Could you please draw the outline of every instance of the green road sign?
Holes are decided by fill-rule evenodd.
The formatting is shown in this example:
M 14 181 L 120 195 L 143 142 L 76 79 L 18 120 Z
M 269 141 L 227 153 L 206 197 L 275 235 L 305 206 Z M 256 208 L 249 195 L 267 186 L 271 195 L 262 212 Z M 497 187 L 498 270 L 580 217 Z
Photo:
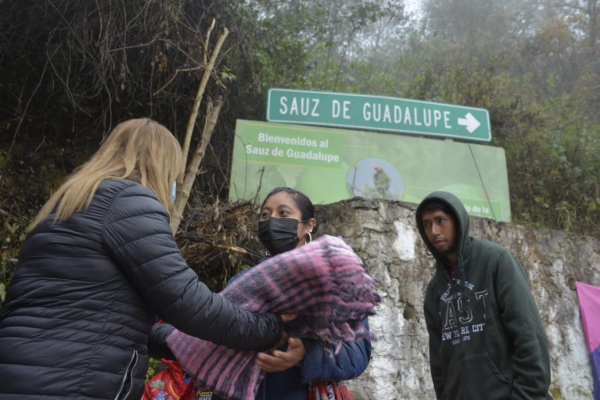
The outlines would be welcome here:
M 491 133 L 489 114 L 485 109 L 381 96 L 282 89 L 269 89 L 266 121 L 275 122 L 351 128 L 444 137 L 478 141 L 491 141 Z

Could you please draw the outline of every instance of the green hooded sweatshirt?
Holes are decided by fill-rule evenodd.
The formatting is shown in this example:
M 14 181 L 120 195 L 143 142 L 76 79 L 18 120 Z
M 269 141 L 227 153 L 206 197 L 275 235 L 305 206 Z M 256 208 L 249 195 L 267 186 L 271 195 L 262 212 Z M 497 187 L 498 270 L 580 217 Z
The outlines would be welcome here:
M 424 311 L 429 336 L 430 362 L 431 373 L 437 398 L 447 400 L 471 400 L 546 399 L 550 382 L 550 370 L 547 338 L 523 268 L 507 249 L 497 244 L 469 236 L 469 217 L 463 203 L 453 194 L 445 192 L 433 192 L 423 200 L 416 212 L 417 223 L 421 236 L 436 260 L 436 271 L 428 285 L 425 298 Z M 422 221 L 423 206 L 432 201 L 437 201 L 447 205 L 453 214 L 457 231 L 457 260 L 452 278 L 447 265 L 447 259 L 436 253 L 435 249 L 426 236 Z

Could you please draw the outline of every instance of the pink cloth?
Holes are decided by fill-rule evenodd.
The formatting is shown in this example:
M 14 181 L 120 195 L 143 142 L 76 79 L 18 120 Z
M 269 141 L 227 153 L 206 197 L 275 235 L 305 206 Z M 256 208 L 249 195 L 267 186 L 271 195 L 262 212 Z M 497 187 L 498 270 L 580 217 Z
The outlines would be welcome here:
M 594 352 L 600 345 L 600 287 L 590 285 L 580 282 L 576 282 L 576 287 L 579 300 L 580 310 L 583 327 L 587 342 L 588 349 L 590 353 Z
M 579 282 L 576 282 L 576 287 L 579 300 L 580 313 L 587 344 L 590 355 L 592 374 L 592 378 L 594 389 L 594 400 L 600 400 L 600 307 L 600 287 L 590 285 Z
M 243 278 L 234 279 L 220 294 L 243 309 L 255 312 L 270 312 L 278 314 L 297 313 L 298 317 L 293 322 L 294 328 L 287 328 L 290 336 L 317 339 L 338 349 L 343 342 L 358 341 L 371 335 L 365 328 L 363 321 L 367 316 L 375 314 L 374 307 L 379 300 L 373 291 L 373 281 L 364 271 L 361 260 L 341 238 L 324 235 L 308 244 L 268 259 L 244 273 Z M 256 353 L 233 350 L 207 342 L 175 330 L 167 337 L 167 343 L 179 362 L 201 388 L 213 391 L 221 397 L 234 400 L 253 400 L 264 373 L 255 365 Z

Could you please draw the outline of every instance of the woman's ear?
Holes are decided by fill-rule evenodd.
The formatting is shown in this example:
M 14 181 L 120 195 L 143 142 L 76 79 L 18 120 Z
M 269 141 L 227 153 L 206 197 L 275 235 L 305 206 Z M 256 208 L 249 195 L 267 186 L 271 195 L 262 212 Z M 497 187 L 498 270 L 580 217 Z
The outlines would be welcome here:
M 309 232 L 312 232 L 314 229 L 316 225 L 316 219 L 314 218 L 310 218 L 307 223 L 307 225 Z

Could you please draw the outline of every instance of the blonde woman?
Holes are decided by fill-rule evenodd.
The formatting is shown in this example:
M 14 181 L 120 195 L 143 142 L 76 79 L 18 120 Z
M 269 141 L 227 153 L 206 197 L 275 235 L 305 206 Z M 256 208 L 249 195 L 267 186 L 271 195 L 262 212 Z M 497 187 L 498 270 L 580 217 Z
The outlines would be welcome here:
M 20 253 L 17 268 L 10 284 L 0 318 L 0 400 L 51 399 L 141 399 L 148 364 L 147 355 L 154 350 L 148 343 L 153 324 L 160 318 L 188 334 L 236 349 L 262 351 L 272 348 L 282 339 L 284 316 L 248 313 L 237 308 L 202 284 L 182 257 L 169 226 L 172 189 L 182 163 L 182 151 L 175 137 L 163 126 L 149 119 L 135 119 L 119 124 L 89 161 L 83 165 L 53 194 L 32 223 Z

